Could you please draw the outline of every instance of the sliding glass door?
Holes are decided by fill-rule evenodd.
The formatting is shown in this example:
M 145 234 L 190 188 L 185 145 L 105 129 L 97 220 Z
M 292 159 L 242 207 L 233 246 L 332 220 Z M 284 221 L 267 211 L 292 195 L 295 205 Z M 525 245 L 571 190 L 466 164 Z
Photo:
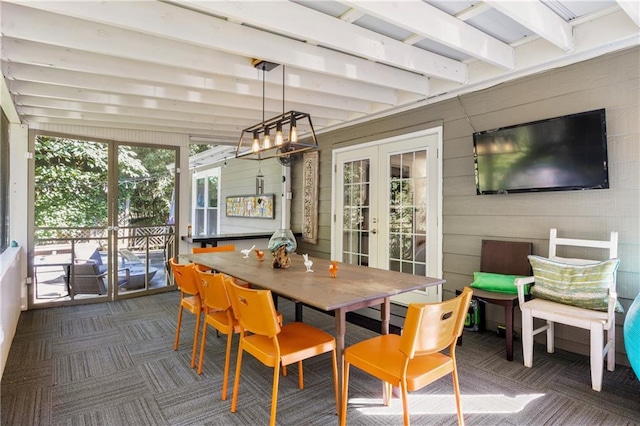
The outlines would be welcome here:
M 118 144 L 114 142 L 73 139 L 39 134 L 35 142 L 34 193 L 34 231 L 33 256 L 30 260 L 32 286 L 29 292 L 30 305 L 35 306 L 93 301 L 102 301 L 166 289 L 172 283 L 167 279 L 166 268 L 168 257 L 175 254 L 175 229 L 169 219 L 172 196 L 175 185 L 175 169 L 177 150 L 173 148 Z
M 116 298 L 135 294 L 159 291 L 171 284 L 167 272 L 167 262 L 175 250 L 175 229 L 170 219 L 171 204 L 175 187 L 175 173 L 172 165 L 177 163 L 177 150 L 173 148 L 154 147 L 118 144 L 117 149 L 116 187 L 113 192 L 117 194 L 116 213 L 112 221 L 117 236 L 114 240 L 117 256 L 114 260 L 114 266 L 117 270 L 117 281 L 113 291 Z

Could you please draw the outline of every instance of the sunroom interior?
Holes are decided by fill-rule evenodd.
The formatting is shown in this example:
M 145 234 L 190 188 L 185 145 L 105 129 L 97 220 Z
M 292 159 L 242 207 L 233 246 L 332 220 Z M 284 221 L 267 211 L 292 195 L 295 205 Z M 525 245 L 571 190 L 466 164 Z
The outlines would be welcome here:
M 640 293 L 640 8 L 635 1 L 498 1 L 346 2 L 331 1 L 225 2 L 166 1 L 142 2 L 26 2 L 9 0 L 0 3 L 2 39 L 2 114 L 0 162 L 2 209 L 1 351 L 3 372 L 22 311 L 52 307 L 57 303 L 38 303 L 34 283 L 38 267 L 34 223 L 34 152 L 38 136 L 164 149 L 175 152 L 175 162 L 167 165 L 175 176 L 171 256 L 189 252 L 196 244 L 187 237 L 216 234 L 267 233 L 287 227 L 299 236 L 297 252 L 318 258 L 348 261 L 344 165 L 370 160 L 372 174 L 397 152 L 424 150 L 434 162 L 430 167 L 426 232 L 430 245 L 422 256 L 423 274 L 446 280 L 432 297 L 444 301 L 469 284 L 479 269 L 482 240 L 531 242 L 534 255 L 548 256 L 549 230 L 555 227 L 562 236 L 591 240 L 606 239 L 612 231 L 618 232 L 617 298 L 626 312 Z M 603 109 L 606 116 L 607 188 L 563 191 L 522 191 L 481 194 L 477 186 L 477 166 L 474 135 L 482 132 Z M 315 239 L 300 238 L 306 221 L 304 153 L 254 161 L 236 157 L 242 130 L 291 110 L 310 114 L 317 142 Z M 267 217 L 244 217 L 231 208 L 236 197 L 272 195 L 272 211 Z M 588 356 L 589 332 L 557 326 L 556 348 Z M 365 220 L 390 220 L 384 186 L 390 184 L 381 177 L 370 188 L 378 193 Z M 629 367 L 623 329 L 627 314 L 617 313 L 616 363 Z M 485 311 L 487 329 L 495 330 L 505 321 L 502 307 L 488 304 Z M 63 306 L 128 297 L 125 292 L 63 300 Z M 234 241 L 237 249 L 266 244 L 267 238 Z M 162 290 L 176 289 L 160 265 L 154 280 L 168 280 Z M 206 197 L 215 181 L 215 200 L 199 203 L 199 183 Z M 375 260 L 385 255 L 366 252 L 366 265 L 385 268 Z M 300 139 L 310 139 L 310 127 L 300 124 Z M 262 60 L 275 65 L 269 72 L 255 65 Z M 520 312 L 516 309 L 514 329 L 521 332 Z M 374 240 L 372 246 L 390 247 L 388 240 Z M 522 365 L 522 352 L 517 350 L 513 362 Z M 191 156 L 193 145 L 207 146 Z

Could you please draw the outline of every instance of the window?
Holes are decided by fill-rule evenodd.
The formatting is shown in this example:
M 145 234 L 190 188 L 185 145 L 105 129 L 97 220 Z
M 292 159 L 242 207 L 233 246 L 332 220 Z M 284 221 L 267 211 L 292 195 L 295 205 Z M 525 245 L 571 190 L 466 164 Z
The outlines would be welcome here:
M 219 213 L 220 167 L 193 174 L 194 175 L 192 188 L 193 192 L 192 197 L 193 202 L 192 217 L 193 231 L 194 235 L 204 235 L 215 234 L 219 232 Z

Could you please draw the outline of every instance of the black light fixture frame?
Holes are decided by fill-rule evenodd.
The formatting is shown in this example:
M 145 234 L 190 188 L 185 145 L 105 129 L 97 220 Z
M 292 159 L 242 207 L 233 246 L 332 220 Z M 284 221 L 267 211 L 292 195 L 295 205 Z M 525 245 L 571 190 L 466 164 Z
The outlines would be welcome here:
M 297 111 L 284 112 L 285 90 L 285 74 L 283 65 L 283 92 L 282 96 L 283 108 L 283 114 L 265 120 L 264 116 L 265 106 L 265 72 L 272 70 L 279 65 L 265 61 L 254 61 L 254 67 L 262 70 L 263 76 L 263 121 L 243 130 L 239 139 L 236 151 L 236 158 L 254 160 L 258 160 L 288 156 L 313 150 L 318 149 L 315 131 L 309 114 Z M 261 136 L 275 134 L 279 130 L 288 127 L 290 135 L 278 146 L 274 137 L 270 147 L 266 148 L 261 144 L 260 149 L 253 150 L 253 142 L 256 137 L 259 141 Z M 302 140 L 298 138 L 291 142 L 291 127 L 299 128 L 300 123 L 304 123 L 305 119 L 309 126 L 303 126 L 308 133 Z
M 318 148 L 316 136 L 312 123 L 310 115 L 306 113 L 295 111 L 290 111 L 283 114 L 279 115 L 250 127 L 243 130 L 239 141 L 236 153 L 236 158 L 250 159 L 257 160 L 279 157 L 313 150 Z M 298 126 L 303 120 L 307 120 L 309 124 L 309 137 L 305 138 L 310 142 L 301 141 L 293 142 L 286 140 L 279 146 L 272 142 L 272 146 L 267 149 L 262 149 L 255 152 L 252 149 L 252 142 L 255 135 L 263 135 L 267 132 L 274 134 L 279 123 L 284 127 L 291 124 L 292 120 Z M 247 144 L 246 140 L 251 141 Z

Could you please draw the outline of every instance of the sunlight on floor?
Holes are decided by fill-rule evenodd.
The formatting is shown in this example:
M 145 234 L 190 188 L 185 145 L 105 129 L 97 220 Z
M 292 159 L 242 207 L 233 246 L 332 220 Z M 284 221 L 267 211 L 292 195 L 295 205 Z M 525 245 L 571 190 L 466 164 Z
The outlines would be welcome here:
M 512 397 L 501 395 L 462 395 L 462 409 L 464 414 L 477 413 L 514 413 L 522 411 L 528 403 L 545 395 L 543 394 L 525 394 Z M 409 395 L 409 410 L 411 415 L 428 414 L 456 414 L 454 395 Z M 402 415 L 401 399 L 393 397 L 390 407 L 384 406 L 381 399 L 352 398 L 348 400 L 349 408 L 354 408 L 366 415 Z

